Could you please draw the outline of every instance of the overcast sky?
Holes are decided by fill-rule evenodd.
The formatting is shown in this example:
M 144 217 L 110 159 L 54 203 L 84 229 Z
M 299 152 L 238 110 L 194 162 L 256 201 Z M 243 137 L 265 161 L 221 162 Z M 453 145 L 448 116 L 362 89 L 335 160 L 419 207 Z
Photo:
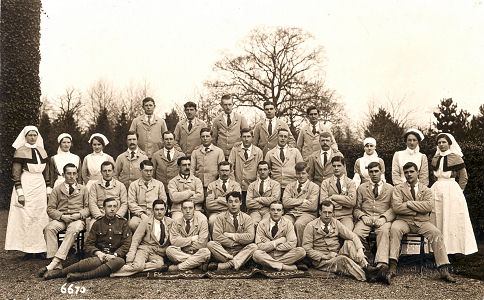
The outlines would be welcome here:
M 475 114 L 484 100 L 484 7 L 483 1 L 282 1 L 197 1 L 119 0 L 44 0 L 41 30 L 41 59 L 40 71 L 43 96 L 53 97 L 62 93 L 68 85 L 84 90 L 101 77 L 121 88 L 132 82 L 148 81 L 153 86 L 153 96 L 162 112 L 170 110 L 173 102 L 185 103 L 212 73 L 213 63 L 218 60 L 223 50 L 235 51 L 238 42 L 252 29 L 259 25 L 300 27 L 313 34 L 317 42 L 325 47 L 327 85 L 338 93 L 350 117 L 357 120 L 366 112 L 370 101 L 406 98 L 409 107 L 418 108 L 417 121 L 429 123 L 430 111 L 445 97 L 453 97 L 459 106 Z

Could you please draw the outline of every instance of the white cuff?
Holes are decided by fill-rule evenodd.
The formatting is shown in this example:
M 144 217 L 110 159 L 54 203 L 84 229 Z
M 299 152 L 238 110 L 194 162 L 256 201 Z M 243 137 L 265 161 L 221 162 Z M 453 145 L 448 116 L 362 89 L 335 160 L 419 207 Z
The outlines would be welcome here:
M 16 192 L 18 196 L 24 196 L 23 190 L 21 187 L 20 189 L 16 189 Z
M 47 187 L 46 191 L 47 189 L 47 194 L 51 194 L 52 190 L 52 189 L 49 185 L 49 187 Z

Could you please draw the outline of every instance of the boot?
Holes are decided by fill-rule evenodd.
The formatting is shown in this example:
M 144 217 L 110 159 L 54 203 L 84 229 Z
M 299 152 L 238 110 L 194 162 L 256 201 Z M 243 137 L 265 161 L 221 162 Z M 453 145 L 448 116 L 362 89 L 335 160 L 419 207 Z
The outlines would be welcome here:
M 94 270 L 81 273 L 69 273 L 67 276 L 67 281 L 74 281 L 83 280 L 101 277 L 105 277 L 110 275 L 111 271 L 111 269 L 105 264 L 104 264 L 94 269 Z
M 391 284 L 391 280 L 396 274 L 397 266 L 398 262 L 394 259 L 390 259 L 389 262 L 389 266 L 385 276 L 385 282 L 389 285 Z
M 54 269 L 46 272 L 43 276 L 44 280 L 49 280 L 51 279 L 65 277 L 66 275 L 63 269 Z
M 448 282 L 455 283 L 456 281 L 456 279 L 450 274 L 448 269 L 450 265 L 443 265 L 439 267 L 438 267 L 441 279 Z

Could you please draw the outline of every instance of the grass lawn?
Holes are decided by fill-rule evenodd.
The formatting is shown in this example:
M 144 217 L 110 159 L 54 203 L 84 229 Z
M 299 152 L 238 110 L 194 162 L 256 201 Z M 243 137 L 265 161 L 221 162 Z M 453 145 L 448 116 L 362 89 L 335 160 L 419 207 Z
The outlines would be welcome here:
M 458 257 L 455 263 L 457 284 L 450 284 L 440 280 L 437 270 L 429 266 L 425 268 L 422 275 L 419 274 L 417 266 L 409 260 L 399 266 L 398 273 L 391 286 L 378 283 L 359 282 L 350 278 L 332 275 L 328 276 L 323 272 L 311 271 L 311 277 L 290 279 L 258 279 L 214 280 L 210 279 L 194 280 L 148 280 L 144 277 L 122 278 L 107 278 L 76 282 L 72 286 L 74 293 L 77 285 L 79 289 L 77 295 L 62 294 L 62 287 L 66 283 L 65 278 L 45 281 L 37 277 L 37 270 L 49 262 L 45 260 L 22 260 L 22 253 L 14 251 L 6 252 L 4 248 L 5 234 L 8 212 L 0 209 L 0 296 L 6 299 L 54 299 L 77 298 L 407 298 L 430 299 L 484 299 L 484 282 L 477 279 L 483 279 L 484 261 L 484 247 L 480 244 L 480 254 L 466 257 Z M 75 255 L 70 255 L 65 265 L 76 262 Z

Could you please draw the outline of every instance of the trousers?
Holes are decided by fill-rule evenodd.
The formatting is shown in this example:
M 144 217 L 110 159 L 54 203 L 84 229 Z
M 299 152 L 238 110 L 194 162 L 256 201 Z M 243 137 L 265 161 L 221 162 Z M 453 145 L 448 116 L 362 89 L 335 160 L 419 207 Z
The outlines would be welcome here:
M 169 246 L 166 250 L 166 254 L 169 259 L 174 263 L 178 264 L 179 270 L 187 270 L 195 268 L 199 266 L 204 263 L 208 262 L 210 258 L 210 250 L 207 248 L 202 248 L 193 254 L 189 254 L 182 251 L 180 247 L 173 246 Z
M 285 252 L 279 251 L 275 251 L 267 252 L 260 250 L 256 250 L 253 255 L 253 260 L 257 263 L 270 268 L 275 269 L 279 271 L 282 270 L 283 265 L 292 265 L 306 256 L 306 251 L 301 247 L 297 247 Z
M 67 224 L 64 222 L 55 220 L 51 220 L 48 224 L 44 229 L 44 237 L 46 242 L 47 250 L 47 258 L 53 258 L 54 256 L 62 260 L 65 260 L 70 249 L 74 243 L 79 232 L 85 228 L 85 224 L 83 220 L 78 220 L 71 222 Z M 57 233 L 58 233 L 64 230 L 66 231 L 65 235 L 60 247 L 58 246 Z
M 225 248 L 218 242 L 214 241 L 210 241 L 207 243 L 207 247 L 210 251 L 214 259 L 219 262 L 226 262 L 230 261 L 229 256 L 233 256 L 232 260 L 234 265 L 234 269 L 237 270 L 245 264 L 252 256 L 254 252 L 257 248 L 257 245 L 253 243 L 249 244 L 244 247 L 243 246 L 231 248 Z
M 373 229 L 376 234 L 377 250 L 375 257 L 375 263 L 384 263 L 388 264 L 389 255 L 389 251 L 390 235 L 391 222 L 387 222 L 383 224 L 383 225 L 379 227 L 369 226 L 365 225 L 360 219 L 355 225 L 353 232 L 359 236 L 362 241 L 367 238 L 369 234 Z

